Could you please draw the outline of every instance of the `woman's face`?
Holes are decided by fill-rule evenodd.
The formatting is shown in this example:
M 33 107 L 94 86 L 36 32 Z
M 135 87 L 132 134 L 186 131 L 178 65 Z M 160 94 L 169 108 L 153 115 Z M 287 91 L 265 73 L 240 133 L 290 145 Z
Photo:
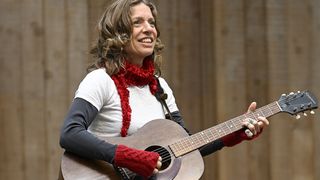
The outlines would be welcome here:
M 136 5 L 131 8 L 131 14 L 132 28 L 133 26 L 131 40 L 130 42 L 125 49 L 129 57 L 129 61 L 134 64 L 142 65 L 143 59 L 153 53 L 154 48 L 157 36 L 157 33 L 155 25 L 155 20 L 153 16 L 149 7 L 143 3 L 139 3 L 141 4 Z

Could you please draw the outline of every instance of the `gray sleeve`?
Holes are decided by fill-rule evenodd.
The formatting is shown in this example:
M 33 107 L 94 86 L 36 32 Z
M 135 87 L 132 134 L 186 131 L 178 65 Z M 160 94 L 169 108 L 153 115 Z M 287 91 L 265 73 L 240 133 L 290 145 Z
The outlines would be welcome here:
M 98 110 L 92 104 L 85 100 L 80 98 L 75 98 L 71 105 L 70 109 L 65 119 L 61 130 L 60 139 L 60 146 L 67 151 L 78 155 L 85 158 L 103 160 L 107 162 L 112 163 L 114 158 L 115 152 L 117 146 L 106 142 L 98 138 L 89 132 L 87 131 L 88 127 L 94 119 L 98 112 Z

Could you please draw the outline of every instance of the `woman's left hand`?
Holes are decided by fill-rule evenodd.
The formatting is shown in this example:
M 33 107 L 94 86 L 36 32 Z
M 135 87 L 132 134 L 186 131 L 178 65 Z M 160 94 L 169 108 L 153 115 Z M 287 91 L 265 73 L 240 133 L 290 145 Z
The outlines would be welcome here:
M 244 119 L 243 124 L 244 127 L 248 128 L 245 132 L 248 137 L 251 138 L 260 134 L 263 128 L 269 125 L 269 122 L 265 117 L 261 116 L 260 116 L 256 119 L 248 118 Z M 252 102 L 249 107 L 247 113 L 247 114 L 255 111 L 255 110 L 257 106 L 256 102 Z

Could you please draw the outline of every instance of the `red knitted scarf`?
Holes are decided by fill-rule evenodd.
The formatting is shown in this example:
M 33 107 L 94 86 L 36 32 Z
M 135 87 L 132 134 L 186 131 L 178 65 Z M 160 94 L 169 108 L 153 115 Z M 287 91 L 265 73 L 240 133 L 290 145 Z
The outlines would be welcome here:
M 155 78 L 154 77 L 154 64 L 152 59 L 145 59 L 143 62 L 143 66 L 141 67 L 131 64 L 126 61 L 125 60 L 124 68 L 122 68 L 118 74 L 112 75 L 112 78 L 117 88 L 121 103 L 122 113 L 122 121 L 121 136 L 123 137 L 127 136 L 127 132 L 129 128 L 131 119 L 131 113 L 132 111 L 129 102 L 129 92 L 127 88 L 130 86 L 140 86 L 149 85 L 150 91 L 153 95 L 154 95 L 157 89 L 157 82 Z

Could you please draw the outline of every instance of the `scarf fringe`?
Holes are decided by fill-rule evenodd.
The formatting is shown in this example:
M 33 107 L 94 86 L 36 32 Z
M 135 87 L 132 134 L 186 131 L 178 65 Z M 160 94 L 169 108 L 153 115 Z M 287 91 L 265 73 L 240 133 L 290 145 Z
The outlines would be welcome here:
M 130 86 L 140 86 L 149 85 L 150 91 L 153 95 L 156 93 L 157 87 L 157 82 L 154 76 L 154 67 L 153 60 L 151 59 L 145 59 L 141 68 L 135 65 L 131 64 L 126 61 L 125 62 L 125 67 L 121 69 L 119 73 L 116 74 L 111 77 L 113 80 L 117 88 L 121 103 L 122 113 L 122 122 L 121 135 L 122 137 L 126 137 L 130 126 L 132 109 L 129 104 L 129 92 L 127 88 Z

